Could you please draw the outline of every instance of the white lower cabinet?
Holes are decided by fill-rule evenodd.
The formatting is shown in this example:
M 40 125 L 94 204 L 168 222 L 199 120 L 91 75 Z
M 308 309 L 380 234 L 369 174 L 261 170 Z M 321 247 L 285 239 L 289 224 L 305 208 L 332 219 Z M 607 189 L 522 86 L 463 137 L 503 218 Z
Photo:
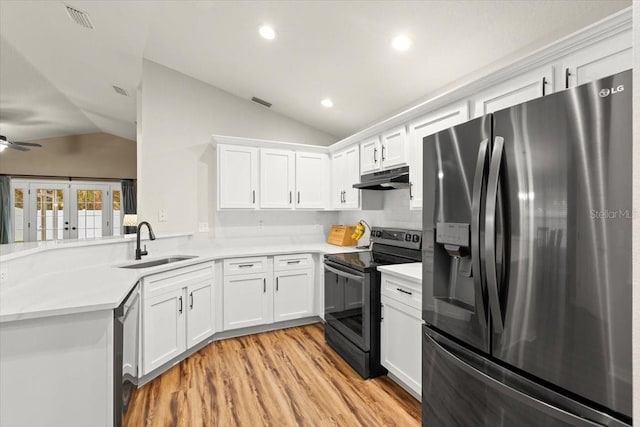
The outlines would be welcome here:
M 223 292 L 224 310 L 224 330 L 230 330 L 301 318 L 314 315 L 314 276 L 313 259 L 310 254 L 277 255 L 272 258 L 263 257 L 257 258 L 238 258 L 224 261 L 225 267 Z M 234 269 L 233 266 L 246 266 L 245 270 L 260 269 L 257 273 L 242 274 L 242 270 Z
M 382 300 L 383 306 L 383 319 L 381 323 L 381 364 L 391 373 L 417 394 L 421 395 L 421 331 L 422 327 L 421 312 L 404 304 L 383 296 Z
M 209 337 L 214 333 L 213 287 L 211 281 L 207 280 L 187 286 L 187 298 L 186 302 L 189 306 L 186 310 L 187 314 L 187 348 L 190 348 Z
M 422 322 L 421 301 L 421 283 L 417 281 L 411 281 L 399 278 L 382 272 L 381 278 L 382 308 L 381 333 L 381 364 L 388 370 L 391 375 L 400 381 L 400 385 L 412 392 L 416 396 L 421 396 L 421 368 L 422 364 L 421 339 Z
M 272 298 L 271 283 L 267 283 L 267 277 L 266 273 L 258 273 L 254 274 L 246 274 L 229 276 L 225 274 L 223 292 L 224 329 L 228 330 L 270 323 L 272 315 L 271 310 L 271 302 Z
M 195 345 L 210 337 L 214 332 L 213 299 L 213 262 L 179 269 L 146 277 L 142 281 L 142 323 L 141 346 L 143 366 L 142 373 L 146 375 Z
M 313 315 L 314 311 L 314 277 L 313 260 L 310 254 L 303 254 L 301 255 L 286 255 L 274 257 L 274 263 L 275 267 L 274 276 L 275 283 L 274 304 L 274 322 L 295 319 Z
M 144 300 L 144 327 L 143 343 L 144 365 L 144 374 L 148 373 L 177 356 L 186 350 L 185 333 L 185 319 L 183 295 L 183 291 L 181 287 L 166 293 Z

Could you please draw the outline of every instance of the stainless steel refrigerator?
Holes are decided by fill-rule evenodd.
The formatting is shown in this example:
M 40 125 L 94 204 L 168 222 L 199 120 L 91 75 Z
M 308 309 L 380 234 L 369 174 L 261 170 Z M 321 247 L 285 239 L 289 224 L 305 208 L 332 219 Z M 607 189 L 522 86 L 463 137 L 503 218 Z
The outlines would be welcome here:
M 632 423 L 631 277 L 632 213 L 632 115 L 631 70 L 490 114 L 424 138 L 423 288 L 423 426 L 624 426 Z

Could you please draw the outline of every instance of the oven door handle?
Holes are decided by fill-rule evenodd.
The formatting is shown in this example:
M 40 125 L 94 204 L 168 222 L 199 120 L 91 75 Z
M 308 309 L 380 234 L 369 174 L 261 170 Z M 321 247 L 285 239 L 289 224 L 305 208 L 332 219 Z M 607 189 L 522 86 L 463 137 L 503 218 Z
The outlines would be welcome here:
M 339 270 L 335 268 L 331 267 L 326 264 L 325 265 L 325 269 L 340 276 L 346 277 L 355 280 L 359 281 L 363 281 L 364 277 L 359 275 L 351 274 L 342 270 Z

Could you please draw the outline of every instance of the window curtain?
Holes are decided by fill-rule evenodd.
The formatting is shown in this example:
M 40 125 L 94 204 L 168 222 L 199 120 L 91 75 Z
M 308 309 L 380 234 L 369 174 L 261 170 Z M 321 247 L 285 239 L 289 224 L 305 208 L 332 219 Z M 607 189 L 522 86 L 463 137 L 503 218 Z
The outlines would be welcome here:
M 136 188 L 135 181 L 130 179 L 126 179 L 121 181 L 122 198 L 124 214 L 137 214 L 137 207 Z M 127 227 L 125 226 L 123 230 L 125 234 L 136 233 L 136 227 Z
M 10 177 L 5 175 L 0 175 L 0 244 L 6 244 L 12 242 L 11 234 L 12 230 L 11 221 L 11 194 Z

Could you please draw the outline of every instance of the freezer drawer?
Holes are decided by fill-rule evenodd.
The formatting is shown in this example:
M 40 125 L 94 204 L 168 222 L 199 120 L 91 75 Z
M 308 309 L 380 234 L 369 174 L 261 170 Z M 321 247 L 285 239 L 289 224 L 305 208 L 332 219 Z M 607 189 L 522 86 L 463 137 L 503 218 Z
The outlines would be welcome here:
M 479 427 L 486 426 L 553 427 L 576 426 L 627 426 L 629 425 L 534 383 L 456 344 L 424 325 L 422 336 L 423 384 L 422 405 L 422 426 L 437 427 Z

